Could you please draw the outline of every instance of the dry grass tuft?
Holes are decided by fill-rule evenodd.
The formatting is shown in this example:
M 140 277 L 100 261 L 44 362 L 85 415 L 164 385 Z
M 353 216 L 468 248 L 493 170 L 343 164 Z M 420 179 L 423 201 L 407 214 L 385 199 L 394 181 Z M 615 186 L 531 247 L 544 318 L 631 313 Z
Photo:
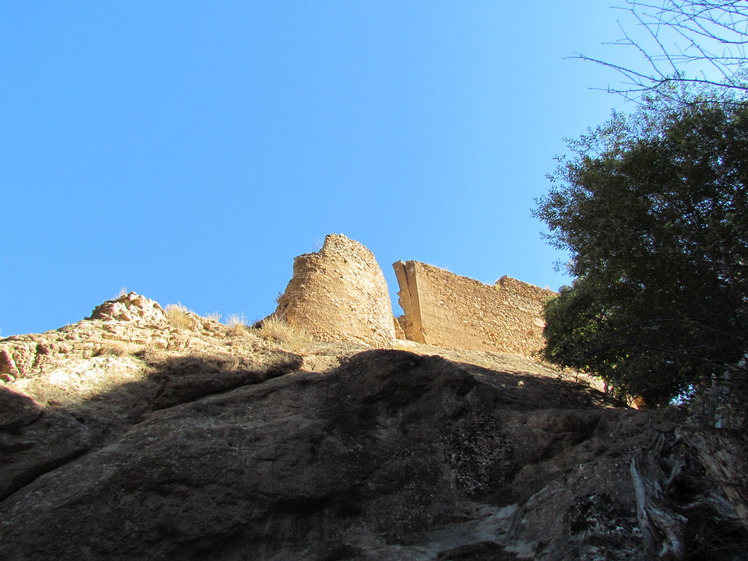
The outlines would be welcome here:
M 226 324 L 230 330 L 231 334 L 236 335 L 240 335 L 246 332 L 247 328 L 247 317 L 243 314 L 231 314 L 228 318 Z
M 212 312 L 206 315 L 205 318 L 210 321 L 218 323 L 220 323 L 221 315 L 216 311 L 217 312 Z
M 289 324 L 285 321 L 272 315 L 262 321 L 260 327 L 256 329 L 256 334 L 266 340 L 271 341 L 290 349 L 297 349 L 305 346 L 312 342 L 312 337 L 304 330 Z
M 243 314 L 231 314 L 227 320 L 226 325 L 229 327 L 243 326 L 246 327 L 247 325 L 247 320 L 246 316 L 242 313 Z
M 193 330 L 195 327 L 195 321 L 189 309 L 180 303 L 175 304 L 170 304 L 166 306 L 165 310 L 170 323 L 174 328 Z
M 104 357 L 108 356 L 117 357 L 122 357 L 131 353 L 130 347 L 124 343 L 114 342 L 107 342 L 102 344 L 93 351 L 92 357 Z

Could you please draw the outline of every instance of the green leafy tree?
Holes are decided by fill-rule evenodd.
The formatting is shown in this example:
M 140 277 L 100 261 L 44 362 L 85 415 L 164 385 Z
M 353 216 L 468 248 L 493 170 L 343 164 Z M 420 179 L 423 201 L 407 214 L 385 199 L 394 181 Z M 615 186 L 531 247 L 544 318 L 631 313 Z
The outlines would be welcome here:
M 649 100 L 633 116 L 615 115 L 611 121 L 570 144 L 574 155 L 561 163 L 552 179 L 552 188 L 538 203 L 534 214 L 549 225 L 551 244 L 570 252 L 569 272 L 577 278 L 546 307 L 546 358 L 555 363 L 589 371 L 603 377 L 621 396 L 641 395 L 653 404 L 663 403 L 686 388 L 737 363 L 748 348 L 748 102 L 723 103 L 692 97 L 686 105 L 679 102 Z

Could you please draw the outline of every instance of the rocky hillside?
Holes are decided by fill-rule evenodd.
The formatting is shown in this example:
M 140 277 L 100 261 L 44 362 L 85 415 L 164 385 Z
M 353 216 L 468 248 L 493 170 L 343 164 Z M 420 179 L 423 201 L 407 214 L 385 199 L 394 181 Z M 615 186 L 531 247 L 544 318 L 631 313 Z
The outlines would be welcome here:
M 649 522 L 631 471 L 652 449 L 680 467 L 647 478 L 671 476 L 659 493 L 702 508 L 724 509 L 721 520 L 730 519 L 729 506 L 667 429 L 644 412 L 623 408 L 592 387 L 569 379 L 530 359 L 501 354 L 448 352 L 411 343 L 399 344 L 406 349 L 372 349 L 347 343 L 274 344 L 244 326 L 229 327 L 178 309 L 167 311 L 142 296 L 130 294 L 96 307 L 90 318 L 53 332 L 0 339 L 0 559 L 9 561 L 64 560 L 414 560 L 645 560 L 671 553 L 667 533 Z M 644 547 L 642 537 L 654 527 L 660 552 Z M 696 527 L 687 518 L 683 529 L 712 537 L 715 528 Z

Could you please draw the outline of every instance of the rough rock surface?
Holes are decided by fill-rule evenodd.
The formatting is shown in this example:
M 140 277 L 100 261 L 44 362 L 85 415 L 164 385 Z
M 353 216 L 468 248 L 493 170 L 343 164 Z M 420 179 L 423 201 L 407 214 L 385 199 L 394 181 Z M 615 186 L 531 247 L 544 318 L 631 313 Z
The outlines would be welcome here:
M 639 559 L 634 500 L 626 476 L 628 450 L 618 448 L 623 439 L 632 447 L 652 436 L 647 418 L 636 412 L 599 408 L 605 397 L 564 382 L 537 376 L 517 376 L 488 371 L 475 375 L 444 359 L 386 350 L 362 352 L 327 374 L 301 372 L 153 412 L 110 445 L 84 455 L 34 480 L 1 503 L 4 559 L 450 559 L 456 553 L 470 559 L 514 558 L 517 554 L 547 559 L 584 559 L 592 550 L 609 552 L 608 559 Z M 571 532 L 570 527 L 589 514 L 592 504 L 600 510 L 592 528 Z M 550 503 L 559 516 L 542 514 Z
M 145 297 L 132 293 L 98 306 L 89 319 L 47 333 L 15 336 L 0 340 L 0 375 L 5 383 L 0 388 L 0 461 L 3 475 L 0 479 L 0 499 L 38 476 L 86 451 L 103 445 L 124 432 L 152 411 L 246 384 L 254 383 L 298 369 L 303 358 L 270 345 L 245 331 L 231 329 L 190 313 L 193 329 L 175 328 L 161 306 Z
M 331 234 L 326 237 L 323 247 L 318 253 L 304 254 L 295 258 L 293 276 L 284 293 L 279 299 L 275 316 L 303 329 L 320 341 L 345 341 L 386 348 L 391 347 L 395 340 L 395 329 L 390 298 L 383 274 L 373 254 L 361 244 L 341 235 Z
M 634 456 L 661 435 L 647 413 L 621 408 L 591 387 L 568 380 L 523 356 L 451 352 L 451 359 L 399 350 L 367 350 L 350 343 L 319 343 L 293 354 L 260 340 L 245 329 L 232 329 L 190 315 L 192 329 L 175 328 L 146 298 L 130 295 L 107 305 L 107 319 L 90 319 L 54 332 L 0 340 L 7 367 L 0 393 L 0 481 L 4 485 L 0 506 L 0 558 L 4 561 L 57 560 L 164 560 L 433 561 L 534 559 L 551 561 L 651 560 L 642 547 L 629 465 Z M 433 350 L 413 343 L 417 353 Z
M 544 323 L 542 313 L 544 302 L 556 293 L 504 276 L 492 286 L 416 261 L 398 262 L 393 264 L 399 284 L 399 302 L 405 313 L 400 319 L 406 339 L 449 349 L 468 349 L 532 355 L 542 348 Z

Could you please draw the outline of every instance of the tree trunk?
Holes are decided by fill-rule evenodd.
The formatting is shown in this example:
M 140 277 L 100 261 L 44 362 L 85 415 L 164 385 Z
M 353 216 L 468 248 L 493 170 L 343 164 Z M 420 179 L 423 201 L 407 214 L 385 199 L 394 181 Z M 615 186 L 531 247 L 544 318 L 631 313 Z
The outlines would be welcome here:
M 667 482 L 670 478 L 661 467 L 659 461 L 664 443 L 664 437 L 660 433 L 647 449 L 641 451 L 632 458 L 630 469 L 634 484 L 637 506 L 637 515 L 645 547 L 651 555 L 664 561 L 679 561 L 684 559 L 687 551 L 685 537 L 687 519 L 670 508 L 665 493 Z M 677 471 L 681 468 L 676 465 L 671 471 Z

